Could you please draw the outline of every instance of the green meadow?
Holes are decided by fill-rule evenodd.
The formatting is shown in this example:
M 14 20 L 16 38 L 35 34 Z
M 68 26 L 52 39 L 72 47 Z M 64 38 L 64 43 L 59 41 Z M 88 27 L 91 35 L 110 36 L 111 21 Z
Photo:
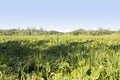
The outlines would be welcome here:
M 103 35 L 99 36 L 79 35 L 64 34 L 62 35 L 50 35 L 32 36 L 34 35 L 28 36 L 0 36 L 0 80 L 120 80 L 120 34 Z

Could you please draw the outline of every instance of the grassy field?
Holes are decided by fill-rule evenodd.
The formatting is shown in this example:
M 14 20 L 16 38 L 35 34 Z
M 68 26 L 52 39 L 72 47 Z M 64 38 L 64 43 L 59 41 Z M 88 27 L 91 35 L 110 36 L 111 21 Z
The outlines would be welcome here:
M 81 35 L 75 36 L 67 34 L 63 35 L 53 35 L 33 36 L 0 36 L 0 80 L 120 80 L 120 34 L 116 34 L 100 36 L 89 36 Z

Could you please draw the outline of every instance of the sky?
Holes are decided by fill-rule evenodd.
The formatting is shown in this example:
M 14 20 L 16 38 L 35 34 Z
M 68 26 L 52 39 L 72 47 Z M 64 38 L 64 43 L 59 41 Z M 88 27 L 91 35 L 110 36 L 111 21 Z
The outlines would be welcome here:
M 85 30 L 92 29 L 96 29 L 101 28 L 113 30 L 119 30 L 120 28 L 120 0 L 0 0 L 0 29 L 15 29 L 19 28 L 21 29 L 30 27 L 30 28 L 34 27 L 39 29 L 41 26 L 43 29 L 50 30 L 54 30 L 63 32 L 67 32 L 78 29 L 87 29 Z

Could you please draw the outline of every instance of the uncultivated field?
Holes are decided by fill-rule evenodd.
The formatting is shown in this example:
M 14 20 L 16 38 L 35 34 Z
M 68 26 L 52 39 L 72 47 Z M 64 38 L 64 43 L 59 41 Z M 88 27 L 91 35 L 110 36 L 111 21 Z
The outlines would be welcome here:
M 118 34 L 99 36 L 89 36 L 81 35 L 75 36 L 65 34 L 67 35 L 53 35 L 33 36 L 0 36 L 0 80 L 120 80 L 120 35 Z

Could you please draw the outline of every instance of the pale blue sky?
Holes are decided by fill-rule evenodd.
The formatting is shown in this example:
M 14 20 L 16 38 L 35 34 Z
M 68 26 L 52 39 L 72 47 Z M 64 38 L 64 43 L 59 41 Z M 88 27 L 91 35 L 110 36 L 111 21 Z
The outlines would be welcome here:
M 35 27 L 37 28 L 42 27 L 45 29 L 50 30 L 54 30 L 66 32 L 69 31 L 76 29 L 82 28 L 85 29 L 97 29 L 101 27 L 107 29 L 116 30 L 120 29 L 120 0 L 0 0 L 0 29 L 16 28 L 21 27 L 19 28 Z

